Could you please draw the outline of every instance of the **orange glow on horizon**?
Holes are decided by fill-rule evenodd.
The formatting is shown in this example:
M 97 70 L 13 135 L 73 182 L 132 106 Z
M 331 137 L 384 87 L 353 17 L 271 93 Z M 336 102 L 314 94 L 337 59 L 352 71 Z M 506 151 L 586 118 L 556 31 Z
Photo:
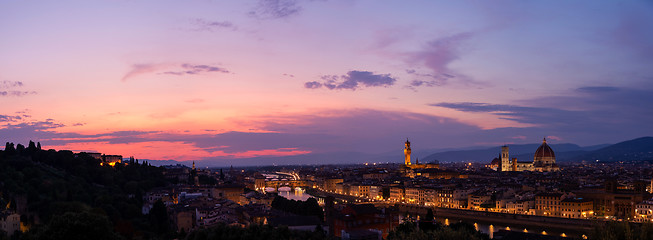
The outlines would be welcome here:
M 71 143 L 63 145 L 51 146 L 45 146 L 49 149 L 64 150 L 70 150 L 74 152 L 97 152 L 105 154 L 119 154 L 125 156 L 134 156 L 139 159 L 164 160 L 189 161 L 193 160 L 197 161 L 205 158 L 218 157 L 223 157 L 228 159 L 239 158 L 246 158 L 266 156 L 276 157 L 281 156 L 288 156 L 301 155 L 311 153 L 309 150 L 302 150 L 295 148 L 288 148 L 253 150 L 232 153 L 223 151 L 208 151 L 188 143 L 180 142 L 150 141 L 151 142 L 125 143 L 113 144 L 106 142 L 82 143 Z

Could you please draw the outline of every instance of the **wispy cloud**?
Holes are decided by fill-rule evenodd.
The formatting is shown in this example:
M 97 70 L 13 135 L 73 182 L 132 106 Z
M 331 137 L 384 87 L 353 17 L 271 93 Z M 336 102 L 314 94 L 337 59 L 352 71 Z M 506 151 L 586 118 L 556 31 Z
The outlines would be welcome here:
M 455 61 L 461 59 L 461 50 L 463 43 L 474 37 L 472 33 L 466 32 L 436 39 L 430 42 L 420 51 L 409 54 L 408 65 L 419 67 L 423 66 L 429 69 L 429 73 L 420 72 L 414 69 L 409 69 L 405 71 L 417 79 L 412 81 L 408 87 L 413 89 L 424 86 L 429 87 L 448 85 L 452 80 L 466 85 L 480 85 L 470 77 L 462 73 L 452 70 L 449 65 Z
M 530 124 L 559 131 L 567 131 L 567 133 L 559 133 L 555 136 L 567 135 L 571 133 L 584 134 L 591 132 L 600 132 L 604 135 L 609 135 L 608 132 L 615 131 L 613 136 L 631 134 L 627 136 L 635 137 L 642 132 L 651 132 L 653 128 L 649 122 L 653 122 L 653 110 L 646 103 L 653 102 L 653 90 L 620 88 L 608 86 L 586 86 L 575 89 L 565 94 L 561 92 L 557 95 L 519 101 L 515 104 L 498 104 L 471 102 L 445 102 L 428 104 L 432 106 L 442 107 L 470 113 L 489 113 L 495 115 L 499 118 L 517 122 Z M 568 135 L 565 139 L 569 139 Z
M 18 97 L 28 95 L 36 94 L 36 92 L 34 91 L 0 91 L 0 96 L 16 96 Z
M 446 118 L 403 112 L 393 112 L 362 109 L 358 110 L 339 110 L 315 112 L 307 115 L 262 116 L 241 120 L 267 132 L 203 131 L 195 133 L 155 131 L 116 131 L 98 134 L 83 134 L 72 132 L 61 132 L 58 128 L 64 125 L 50 119 L 45 121 L 34 121 L 27 123 L 0 126 L 0 141 L 26 142 L 30 140 L 36 140 L 47 146 L 66 146 L 84 149 L 103 147 L 107 149 L 116 149 L 116 154 L 129 154 L 117 150 L 130 151 L 132 145 L 143 146 L 147 145 L 158 146 L 169 144 L 186 146 L 194 154 L 203 153 L 196 156 L 198 160 L 207 157 L 222 156 L 226 158 L 233 158 L 259 156 L 278 156 L 304 154 L 310 152 L 353 151 L 376 152 L 399 143 L 408 135 L 412 138 L 423 140 L 432 139 L 430 135 L 436 132 L 442 135 L 459 134 L 478 128 Z M 386 139 L 398 139 L 396 143 Z M 142 158 L 148 158 L 148 156 L 138 156 Z
M 610 41 L 617 46 L 628 50 L 633 54 L 640 56 L 642 60 L 651 63 L 651 59 L 650 57 L 653 53 L 653 44 L 650 43 L 653 41 L 653 31 L 651 28 L 649 23 L 653 20 L 650 13 L 650 7 L 649 10 L 644 10 L 630 11 L 627 13 L 622 13 L 621 18 L 612 32 Z
M 514 121 L 519 123 L 534 124 L 539 126 L 560 127 L 567 127 L 582 121 L 586 118 L 585 110 L 568 110 L 550 107 L 537 107 L 513 105 L 466 102 L 456 102 L 458 103 L 442 102 L 444 103 L 428 104 L 432 106 L 443 107 L 465 112 L 484 113 L 491 113 L 498 116 L 502 119 Z
M 334 75 L 326 75 L 321 77 L 322 81 L 316 81 L 306 82 L 304 85 L 305 88 L 314 89 L 324 87 L 331 90 L 341 89 L 356 90 L 365 87 L 388 87 L 394 85 L 397 80 L 389 74 L 377 74 L 367 71 L 355 71 L 350 71 L 345 75 L 340 76 Z
M 122 81 L 126 81 L 128 79 L 136 77 L 140 75 L 154 73 L 168 75 L 174 75 L 178 76 L 187 75 L 195 75 L 203 73 L 219 72 L 220 73 L 231 73 L 226 69 L 221 67 L 203 64 L 197 64 L 183 63 L 181 64 L 136 64 L 132 65 L 130 70 L 125 75 L 122 79 Z
M 3 80 L 5 81 L 0 81 L 0 89 L 5 89 L 5 91 L 0 91 L 0 97 L 19 97 L 29 95 L 37 94 L 37 92 L 35 91 L 26 91 L 14 90 L 14 89 L 23 87 L 23 82 L 19 81 L 9 81 Z
M 580 92 L 591 93 L 607 93 L 619 91 L 619 88 L 615 87 L 607 86 L 589 86 L 587 87 L 581 87 L 576 89 L 576 91 Z
M 271 19 L 286 18 L 298 14 L 302 9 L 297 0 L 259 0 L 258 4 L 253 10 L 249 12 L 249 15 L 256 18 L 267 19 Z
M 134 77 L 140 75 L 154 72 L 161 68 L 161 65 L 157 64 L 135 64 L 133 65 L 132 65 L 130 70 L 123 76 L 122 81 L 126 81 L 126 80 Z
M 409 69 L 405 72 L 418 79 L 412 80 L 407 87 L 414 90 L 420 87 L 431 87 L 442 86 L 446 84 L 449 79 L 455 78 L 455 76 L 446 73 L 440 74 L 419 73 L 413 69 Z
M 18 115 L 4 115 L 0 114 L 0 123 L 5 122 L 15 122 L 23 119 L 22 116 Z
M 228 21 L 212 21 L 200 18 L 190 19 L 191 24 L 195 27 L 194 28 L 193 30 L 200 31 L 207 31 L 224 30 L 222 29 L 231 30 L 237 30 L 237 28 L 232 22 Z
M 23 85 L 23 83 L 19 81 L 8 81 L 4 80 L 6 81 L 0 81 L 0 89 L 6 89 L 18 87 L 22 87 Z
M 183 64 L 180 66 L 182 70 L 172 71 L 168 71 L 161 73 L 163 74 L 174 75 L 193 75 L 202 73 L 207 72 L 214 72 L 229 73 L 229 71 L 223 68 L 214 66 L 206 65 L 197 65 L 187 64 Z

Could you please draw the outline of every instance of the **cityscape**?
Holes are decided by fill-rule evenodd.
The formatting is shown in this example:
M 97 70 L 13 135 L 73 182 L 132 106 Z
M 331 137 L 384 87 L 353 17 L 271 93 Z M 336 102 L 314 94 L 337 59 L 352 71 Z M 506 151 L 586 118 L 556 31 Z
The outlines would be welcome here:
M 653 223 L 653 160 L 605 161 L 591 159 L 574 162 L 556 162 L 555 152 L 545 138 L 533 154 L 533 161 L 521 161 L 510 157 L 510 146 L 496 147 L 497 157 L 484 163 L 440 163 L 436 161 L 424 163 L 412 158 L 411 141 L 404 142 L 404 163 L 371 163 L 348 165 L 271 166 L 239 168 L 197 168 L 193 161 L 191 167 L 179 164 L 156 167 L 134 158 L 98 153 L 43 150 L 40 143 L 30 142 L 27 147 L 8 142 L 2 153 L 3 195 L 2 229 L 7 236 L 17 236 L 43 238 L 45 234 L 62 237 L 76 226 L 59 227 L 68 230 L 54 229 L 57 217 L 53 213 L 84 208 L 83 196 L 72 187 L 44 190 L 41 181 L 48 186 L 62 176 L 66 181 L 80 179 L 93 184 L 87 188 L 101 188 L 90 205 L 104 201 L 111 206 L 111 200 L 128 202 L 133 209 L 96 210 L 118 219 L 114 231 L 89 225 L 92 234 L 117 234 L 129 238 L 174 238 L 197 239 L 209 229 L 230 227 L 243 229 L 257 225 L 302 232 L 280 238 L 305 239 L 402 239 L 411 235 L 399 231 L 400 226 L 439 226 L 454 226 L 464 224 L 469 228 L 462 238 L 477 239 L 547 239 L 600 239 L 604 233 L 597 230 L 611 223 L 642 224 L 641 229 Z M 645 159 L 653 158 L 653 137 L 644 137 L 601 148 L 596 151 L 623 155 L 624 149 Z M 139 227 L 129 220 L 129 214 L 149 217 L 147 227 Z M 115 187 L 120 195 L 101 200 L 109 187 Z M 54 218 L 44 229 L 42 219 Z M 91 176 L 83 174 L 103 172 L 103 176 Z M 74 215 L 82 219 L 89 216 Z
M 0 144 L 0 215 L 0 240 L 67 239 L 229 239 L 396 240 L 449 239 L 558 240 L 562 239 L 629 240 L 653 239 L 653 81 L 653 4 L 649 1 L 471 1 L 249 0 L 245 1 L 67 0 L 63 1 L 0 1 Z

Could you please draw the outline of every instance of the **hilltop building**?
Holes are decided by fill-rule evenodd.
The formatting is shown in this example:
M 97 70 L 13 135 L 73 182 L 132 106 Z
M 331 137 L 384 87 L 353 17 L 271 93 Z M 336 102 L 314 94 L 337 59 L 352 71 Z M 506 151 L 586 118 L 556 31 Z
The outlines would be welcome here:
M 534 156 L 533 161 L 519 161 L 515 158 L 510 159 L 509 154 L 509 146 L 502 146 L 500 165 L 499 169 L 502 171 L 535 171 L 544 172 L 555 171 L 559 171 L 559 166 L 554 162 L 556 161 L 554 152 L 551 148 L 546 142 L 546 139 L 544 138 L 542 143 L 535 152 Z

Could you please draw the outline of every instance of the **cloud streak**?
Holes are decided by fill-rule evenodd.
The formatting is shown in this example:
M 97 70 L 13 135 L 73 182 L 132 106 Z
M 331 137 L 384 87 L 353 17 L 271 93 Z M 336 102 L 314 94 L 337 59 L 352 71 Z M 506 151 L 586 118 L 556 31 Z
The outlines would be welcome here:
M 57 146 L 75 150 L 94 150 L 126 155 L 131 154 L 144 154 L 138 158 L 189 160 L 212 160 L 224 162 L 236 158 L 258 158 L 258 164 L 266 164 L 263 159 L 271 157 L 287 157 L 305 154 L 324 154 L 338 152 L 382 153 L 396 148 L 399 161 L 402 139 L 409 138 L 422 149 L 462 146 L 502 144 L 516 142 L 531 142 L 540 140 L 544 136 L 555 136 L 566 141 L 589 141 L 593 144 L 611 142 L 603 137 L 607 134 L 612 138 L 628 139 L 641 133 L 653 130 L 646 121 L 651 119 L 637 119 L 633 122 L 613 122 L 614 126 L 607 127 L 606 123 L 618 118 L 618 114 L 606 116 L 591 109 L 585 111 L 560 109 L 543 104 L 539 106 L 524 106 L 513 104 L 498 104 L 464 102 L 460 103 L 436 103 L 430 105 L 474 113 L 490 113 L 502 118 L 524 123 L 532 123 L 532 127 L 513 127 L 484 130 L 477 126 L 461 122 L 451 118 L 408 112 L 365 109 L 329 110 L 300 114 L 254 116 L 238 120 L 235 124 L 253 127 L 257 132 L 233 131 L 226 132 L 208 130 L 194 133 L 186 132 L 150 131 L 118 131 L 89 135 L 72 132 L 61 132 L 56 129 L 65 126 L 51 119 L 0 126 L 0 138 L 7 141 L 22 142 L 36 140 L 47 146 Z M 632 90 L 606 87 L 585 87 L 574 90 L 590 96 L 605 96 L 605 91 L 627 94 Z M 151 149 L 174 149 L 169 153 L 159 153 Z M 11 116 L 0 116 L 8 120 L 25 121 Z M 310 157 L 306 157 L 303 163 L 313 163 Z M 636 129 L 622 127 L 626 125 L 636 125 Z M 585 103 L 600 104 L 588 99 Z M 345 159 L 341 161 L 354 161 Z
M 0 97 L 19 97 L 29 95 L 37 94 L 37 92 L 35 91 L 25 91 L 13 90 L 11 89 L 20 88 L 24 86 L 23 82 L 19 81 L 9 81 L 3 80 L 5 81 L 0 81 L 0 89 L 5 89 L 5 91 L 0 91 Z
M 23 85 L 23 83 L 19 81 L 7 81 L 5 80 L 0 82 L 0 89 L 8 89 L 18 87 L 22 87 Z
M 350 71 L 345 75 L 340 76 L 334 75 L 326 75 L 321 77 L 322 81 L 313 81 L 304 83 L 304 87 L 310 89 L 315 89 L 324 87 L 330 90 L 341 90 L 339 89 L 356 90 L 365 87 L 388 87 L 394 85 L 397 80 L 389 74 L 374 74 L 373 72 L 365 71 L 355 71 Z
M 173 75 L 194 75 L 202 73 L 215 72 L 225 73 L 229 73 L 229 71 L 223 68 L 214 66 L 206 65 L 197 65 L 187 64 L 183 64 L 180 66 L 183 70 L 173 71 L 167 71 L 162 73 L 162 74 Z
M 192 19 L 190 20 L 191 24 L 196 28 L 192 30 L 201 31 L 212 31 L 225 29 L 230 30 L 237 30 L 237 28 L 232 22 L 228 21 L 210 21 L 205 19 L 199 18 L 195 18 L 197 19 Z
M 19 97 L 23 96 L 36 94 L 36 92 L 34 91 L 0 91 L 0 96 L 14 96 Z
M 272 19 L 287 18 L 298 14 L 302 9 L 301 5 L 300 7 L 297 0 L 259 0 L 258 5 L 253 10 L 249 12 L 249 15 L 256 18 L 265 19 Z
M 545 128 L 551 131 L 558 131 L 557 136 L 566 136 L 565 139 L 571 139 L 570 134 L 588 136 L 598 132 L 603 136 L 621 136 L 625 139 L 639 137 L 642 132 L 652 132 L 653 128 L 650 124 L 653 120 L 653 110 L 646 103 L 653 102 L 653 90 L 620 88 L 608 86 L 586 86 L 572 90 L 568 95 L 543 97 L 521 101 L 517 104 L 498 104 L 471 102 L 445 102 L 429 104 L 431 106 L 442 107 L 470 113 L 489 113 L 495 115 L 499 118 L 521 123 L 531 124 L 540 128 Z
M 450 64 L 461 58 L 461 48 L 464 43 L 473 37 L 473 33 L 465 32 L 436 39 L 427 43 L 426 47 L 421 51 L 409 54 L 408 64 L 412 66 L 423 66 L 429 69 L 431 73 L 423 73 L 411 68 L 405 71 L 417 79 L 413 80 L 408 87 L 414 89 L 417 87 L 427 87 L 444 86 L 455 80 L 466 85 L 477 85 L 479 84 L 470 77 L 451 69 Z
M 0 114 L 0 122 L 15 122 L 23 119 L 22 116 L 18 115 L 4 115 Z
M 377 152 L 381 149 L 391 148 L 395 143 L 386 139 L 399 139 L 397 144 L 401 145 L 400 139 L 404 139 L 407 135 L 419 141 L 432 141 L 429 135 L 437 133 L 443 135 L 464 133 L 477 128 L 451 119 L 414 113 L 381 111 L 365 109 L 356 109 L 352 110 L 337 110 L 317 112 L 308 115 L 264 116 L 248 119 L 248 124 L 267 132 L 235 132 L 202 131 L 198 133 L 183 133 L 156 131 L 117 131 L 91 135 L 57 131 L 63 124 L 57 123 L 52 119 L 0 126 L 0 136 L 3 140 L 16 142 L 39 141 L 46 146 L 67 146 L 76 149 L 102 151 L 102 149 L 116 149 L 115 154 L 128 154 L 132 146 L 164 146 L 175 145 L 184 146 L 189 151 L 196 151 L 188 155 L 196 156 L 198 160 L 219 156 L 223 158 L 231 158 L 265 156 L 282 156 L 321 152 L 348 151 Z M 136 156 L 142 158 L 152 158 L 148 156 Z
M 130 70 L 125 74 L 121 80 L 125 81 L 131 78 L 135 77 L 139 75 L 150 73 L 157 71 L 161 66 L 156 64 L 135 64 L 133 65 L 132 65 Z
M 132 65 L 130 70 L 126 73 L 122 79 L 123 82 L 129 79 L 142 75 L 154 73 L 166 75 L 173 75 L 177 76 L 190 75 L 196 75 L 206 73 L 230 73 L 230 71 L 224 68 L 210 65 L 202 64 L 197 64 L 184 63 L 180 64 L 136 64 Z

